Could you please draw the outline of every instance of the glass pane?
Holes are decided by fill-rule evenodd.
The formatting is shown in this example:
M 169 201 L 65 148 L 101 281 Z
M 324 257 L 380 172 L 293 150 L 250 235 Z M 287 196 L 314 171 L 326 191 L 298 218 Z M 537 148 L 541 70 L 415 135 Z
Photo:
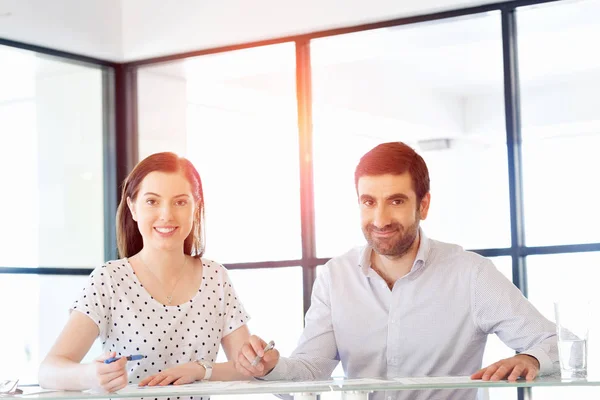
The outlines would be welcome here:
M 39 364 L 45 357 L 67 321 L 69 316 L 68 309 L 75 300 L 79 298 L 81 291 L 88 280 L 88 276 L 15 275 L 4 274 L 0 276 L 0 313 L 3 323 L 0 332 L 0 352 L 4 361 L 0 363 L 0 376 L 12 379 L 20 379 L 20 384 L 34 384 L 38 382 L 37 376 Z M 100 355 L 102 351 L 100 342 L 96 341 L 82 362 L 89 362 Z
M 303 298 L 302 271 L 301 267 L 286 267 L 284 268 L 256 269 L 235 269 L 229 271 L 234 287 L 251 319 L 248 324 L 251 333 L 262 337 L 265 341 L 274 340 L 277 348 L 282 356 L 289 356 L 296 347 L 303 328 Z M 270 400 L 276 398 L 271 394 L 257 394 L 255 395 L 244 395 L 243 399 L 260 400 Z M 225 396 L 211 396 L 211 398 L 222 400 L 237 400 L 240 396 L 229 395 Z M 221 348 L 216 362 L 223 362 L 227 360 L 225 353 Z M 278 301 L 274 299 L 284 299 L 284 301 Z
M 388 28 L 318 39 L 311 42 L 313 81 L 315 197 L 317 248 L 318 257 L 329 257 L 341 254 L 351 247 L 365 242 L 360 229 L 353 173 L 360 157 L 378 143 L 392 141 L 403 141 L 415 148 L 427 162 L 430 170 L 432 201 L 429 218 L 423 224 L 429 236 L 436 239 L 458 243 L 468 248 L 492 248 L 509 246 L 510 239 L 506 144 L 503 97 L 503 71 L 500 14 L 495 12 L 461 18 Z
M 527 256 L 528 289 L 529 297 L 532 302 L 548 319 L 555 321 L 553 306 L 553 302 L 561 298 L 569 298 L 582 296 L 590 298 L 596 310 L 600 302 L 597 283 L 600 278 L 600 252 L 592 252 L 588 253 L 580 253 Z M 588 352 L 588 376 L 593 377 L 600 376 L 600 319 L 592 318 L 590 325 Z M 569 395 L 564 388 L 554 390 L 547 388 L 535 388 L 533 391 L 536 398 L 558 400 L 567 397 L 586 399 L 596 399 L 598 391 L 591 388 L 572 388 L 578 390 Z
M 4 210 L 3 225 L 11 228 L 0 231 L 0 241 L 3 249 L 0 253 L 0 265 L 15 267 L 94 267 L 104 261 L 103 148 L 103 107 L 102 72 L 99 68 L 77 65 L 31 52 L 0 46 L 0 160 L 0 187 L 9 189 L 11 195 L 0 196 L 0 209 Z
M 301 267 L 283 267 L 279 268 L 257 269 L 235 269 L 229 271 L 234 287 L 251 319 L 248 324 L 251 333 L 262 337 L 265 341 L 274 340 L 282 356 L 289 356 L 296 347 L 304 326 L 303 319 L 303 284 Z M 225 360 L 225 353 L 219 355 Z M 277 301 L 273 299 L 284 299 L 284 301 Z
M 301 258 L 298 138 L 295 83 L 295 49 L 292 43 L 277 45 L 199 57 L 138 69 L 139 153 L 141 158 L 155 152 L 172 151 L 187 157 L 194 163 L 202 177 L 206 200 L 207 236 L 207 257 L 225 263 Z
M 596 184 L 600 163 L 597 153 L 600 143 L 600 99 L 597 94 L 600 89 L 600 59 L 596 51 L 589 51 L 596 47 L 600 31 L 596 16 L 600 14 L 600 0 L 561 2 L 518 9 L 519 46 L 519 61 L 521 89 L 524 194 L 526 241 L 529 246 L 600 242 L 600 230 L 596 227 L 600 217 L 600 185 Z M 586 216 L 576 215 L 572 210 L 582 210 Z
M 595 300 L 599 300 L 597 283 L 600 279 L 600 252 L 591 252 L 587 253 L 576 253 L 527 256 L 528 293 L 529 298 L 542 314 L 554 322 L 554 302 L 561 298 L 565 298 L 581 296 Z

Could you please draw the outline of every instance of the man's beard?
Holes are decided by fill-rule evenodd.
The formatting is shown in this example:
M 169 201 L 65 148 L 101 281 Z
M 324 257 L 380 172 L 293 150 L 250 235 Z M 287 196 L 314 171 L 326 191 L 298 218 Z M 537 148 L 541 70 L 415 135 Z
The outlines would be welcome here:
M 393 222 L 380 229 L 376 228 L 372 223 L 362 227 L 363 233 L 369 245 L 377 254 L 392 258 L 400 258 L 408 252 L 416 239 L 417 239 L 420 220 L 420 214 L 417 210 L 416 221 L 407 228 L 397 222 Z M 372 231 L 382 232 L 395 231 L 395 235 L 401 235 L 395 240 L 395 236 L 388 238 L 380 239 L 373 239 Z

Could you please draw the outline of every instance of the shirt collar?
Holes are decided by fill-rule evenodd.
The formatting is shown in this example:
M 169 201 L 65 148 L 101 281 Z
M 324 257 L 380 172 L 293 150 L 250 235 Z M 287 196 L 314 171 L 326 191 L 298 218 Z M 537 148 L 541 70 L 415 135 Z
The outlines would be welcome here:
M 431 244 L 430 239 L 426 236 L 421 227 L 419 227 L 420 244 L 413 265 L 409 274 L 422 268 L 426 264 Z M 369 273 L 371 265 L 371 255 L 373 250 L 371 246 L 367 245 L 362 248 L 362 249 L 359 255 L 359 266 L 365 276 L 369 276 Z

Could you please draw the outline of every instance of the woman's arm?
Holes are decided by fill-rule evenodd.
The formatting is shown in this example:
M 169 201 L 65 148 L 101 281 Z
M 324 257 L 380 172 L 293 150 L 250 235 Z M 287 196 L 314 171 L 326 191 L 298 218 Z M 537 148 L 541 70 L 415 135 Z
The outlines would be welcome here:
M 235 362 L 242 347 L 250 338 L 250 333 L 246 323 L 223 338 L 221 343 L 229 362 L 223 363 L 215 364 L 213 368 L 213 372 L 211 380 L 248 380 L 249 378 L 236 370 Z
M 247 325 L 244 324 L 223 338 L 221 343 L 229 361 L 222 363 L 214 363 L 213 370 L 210 380 L 217 381 L 248 380 L 248 377 L 237 371 L 234 363 L 241 348 L 244 343 L 249 340 L 250 335 Z M 139 386 L 150 386 L 176 384 L 175 385 L 192 383 L 203 379 L 205 374 L 205 368 L 196 362 L 188 362 L 188 363 L 167 369 L 157 374 L 151 375 L 140 381 Z
M 226 336 L 222 338 L 221 344 L 224 350 L 229 361 L 236 360 L 239 352 L 244 344 L 250 339 L 250 333 L 246 323 L 237 329 Z
M 80 363 L 84 356 L 88 352 L 99 333 L 99 329 L 89 317 L 77 311 L 72 311 L 69 320 L 52 348 L 40 366 L 38 379 L 41 387 L 49 389 L 74 390 L 83 390 L 95 387 L 101 387 L 108 391 L 119 390 L 122 383 L 127 384 L 127 375 L 125 369 L 126 359 L 123 358 L 110 364 L 105 364 L 101 361 L 107 357 L 102 357 L 94 362 L 87 364 Z

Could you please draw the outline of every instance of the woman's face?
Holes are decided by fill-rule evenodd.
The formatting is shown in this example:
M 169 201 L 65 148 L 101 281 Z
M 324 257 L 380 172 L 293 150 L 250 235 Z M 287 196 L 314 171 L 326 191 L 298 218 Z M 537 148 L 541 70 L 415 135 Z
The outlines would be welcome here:
M 135 200 L 128 198 L 127 202 L 134 220 L 136 221 L 143 240 L 144 247 L 170 251 L 179 249 L 183 250 L 184 241 L 190 233 L 193 225 L 196 204 L 194 200 L 190 183 L 182 173 L 167 173 L 155 171 L 148 174 L 141 183 Z

